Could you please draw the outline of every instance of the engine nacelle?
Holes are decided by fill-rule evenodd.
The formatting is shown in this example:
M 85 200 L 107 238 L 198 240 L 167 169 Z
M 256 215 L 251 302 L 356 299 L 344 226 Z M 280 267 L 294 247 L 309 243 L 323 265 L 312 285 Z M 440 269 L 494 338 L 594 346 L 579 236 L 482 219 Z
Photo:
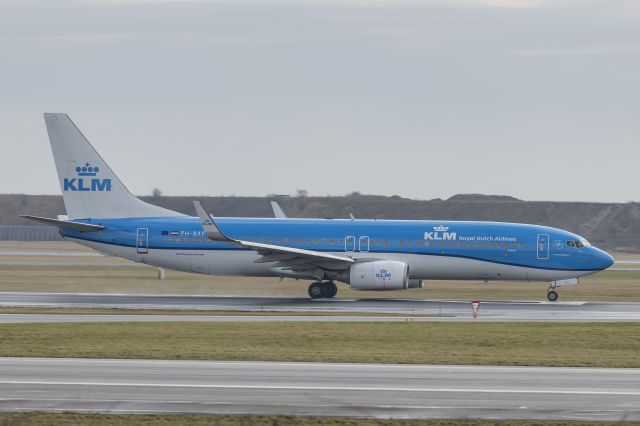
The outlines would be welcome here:
M 351 266 L 349 270 L 342 273 L 338 276 L 338 280 L 349 284 L 353 289 L 369 291 L 402 290 L 409 288 L 409 268 L 408 264 L 398 261 L 373 261 L 371 262 L 357 263 Z

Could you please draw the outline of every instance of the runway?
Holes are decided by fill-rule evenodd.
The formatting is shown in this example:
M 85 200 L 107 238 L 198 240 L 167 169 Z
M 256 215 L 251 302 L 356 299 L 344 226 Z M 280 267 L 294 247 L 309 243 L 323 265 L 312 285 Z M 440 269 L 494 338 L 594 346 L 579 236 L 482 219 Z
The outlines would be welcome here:
M 0 358 L 0 410 L 95 411 L 121 413 L 160 412 L 282 414 L 287 415 L 323 415 L 392 418 L 464 418 L 509 419 L 640 420 L 640 369 L 565 368 L 415 365 L 184 361 L 62 359 L 32 358 Z
M 302 298 L 268 297 L 227 297 L 205 296 L 93 294 L 45 293 L 0 293 L 0 306 L 11 307 L 23 306 L 30 307 L 101 308 L 147 309 L 200 310 L 212 311 L 283 312 L 325 312 L 334 314 L 349 313 L 358 313 L 365 317 L 375 313 L 390 313 L 404 315 L 428 315 L 431 321 L 466 321 L 473 320 L 470 301 L 450 300 L 442 300 L 341 298 L 318 300 Z M 482 301 L 479 310 L 478 321 L 596 321 L 600 322 L 613 321 L 622 321 L 633 322 L 640 321 L 640 303 L 570 302 Z M 173 316 L 168 316 L 170 320 L 178 320 Z M 295 317 L 283 320 L 295 321 Z M 196 319 L 203 316 L 195 315 Z

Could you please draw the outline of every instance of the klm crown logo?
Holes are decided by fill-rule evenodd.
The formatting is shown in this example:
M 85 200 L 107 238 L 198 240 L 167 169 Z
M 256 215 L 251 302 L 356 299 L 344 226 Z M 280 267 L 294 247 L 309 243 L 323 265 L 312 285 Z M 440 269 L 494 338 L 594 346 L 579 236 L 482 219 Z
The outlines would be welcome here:
M 93 192 L 98 191 L 98 192 L 111 191 L 111 179 L 101 179 L 97 177 L 100 170 L 98 166 L 92 166 L 87 162 L 82 166 L 77 166 L 75 170 L 77 177 L 69 178 L 64 178 L 63 183 L 63 191 L 77 191 L 84 192 L 89 191 Z
M 450 241 L 457 240 L 457 232 L 448 232 L 450 227 L 442 225 L 438 225 L 433 227 L 434 232 L 424 232 L 424 240 L 439 241 Z

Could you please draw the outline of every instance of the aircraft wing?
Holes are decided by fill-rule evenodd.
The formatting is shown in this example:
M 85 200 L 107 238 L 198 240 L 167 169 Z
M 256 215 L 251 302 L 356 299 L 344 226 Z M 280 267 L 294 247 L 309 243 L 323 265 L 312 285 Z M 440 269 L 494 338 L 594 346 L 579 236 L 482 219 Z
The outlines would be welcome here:
M 282 209 L 278 202 L 274 201 L 271 201 L 271 206 L 274 213 L 274 217 L 279 218 L 287 218 L 287 216 Z
M 326 269 L 344 269 L 355 262 L 354 258 L 311 250 L 240 240 L 231 238 L 225 235 L 216 224 L 213 216 L 206 213 L 204 209 L 198 201 L 194 201 L 194 206 L 203 226 L 206 235 L 211 240 L 231 243 L 252 249 L 263 256 L 255 261 L 258 263 L 265 263 L 274 262 L 274 267 L 284 268 L 290 270 L 306 270 L 312 267 Z

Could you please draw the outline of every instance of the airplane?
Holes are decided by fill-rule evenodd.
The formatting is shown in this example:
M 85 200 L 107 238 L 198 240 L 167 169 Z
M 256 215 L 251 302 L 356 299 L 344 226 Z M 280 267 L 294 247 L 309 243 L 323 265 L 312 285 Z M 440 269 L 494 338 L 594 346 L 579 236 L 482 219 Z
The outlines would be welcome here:
M 579 278 L 609 268 L 615 260 L 607 253 L 593 246 L 585 239 L 571 232 L 546 226 L 495 222 L 435 220 L 304 219 L 285 218 L 278 211 L 276 218 L 215 217 L 207 213 L 198 201 L 194 201 L 196 218 L 144 202 L 130 193 L 116 175 L 65 113 L 45 113 L 44 117 L 67 214 L 56 219 L 37 216 L 23 216 L 58 228 L 63 238 L 111 255 L 154 266 L 181 271 L 216 275 L 290 278 L 309 281 L 308 294 L 313 299 L 334 297 L 339 289 L 335 282 L 347 283 L 352 289 L 367 291 L 384 291 L 422 288 L 427 280 L 456 280 L 544 282 L 548 284 L 547 297 L 552 303 L 558 299 L 557 287 L 578 284 Z

